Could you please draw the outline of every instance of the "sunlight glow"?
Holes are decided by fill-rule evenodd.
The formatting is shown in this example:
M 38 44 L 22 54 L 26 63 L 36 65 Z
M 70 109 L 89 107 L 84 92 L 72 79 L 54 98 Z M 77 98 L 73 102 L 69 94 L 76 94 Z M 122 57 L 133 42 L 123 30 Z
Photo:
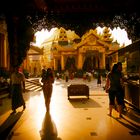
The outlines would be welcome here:
M 124 44 L 126 46 L 132 43 L 132 39 L 131 41 L 128 37 L 127 31 L 126 33 L 125 29 L 121 29 L 120 27 L 116 27 L 118 28 L 114 28 L 112 31 L 110 28 L 110 33 L 113 35 L 111 37 L 113 38 L 113 42 L 117 41 L 120 45 L 121 46 Z M 97 28 L 97 32 L 101 34 L 102 34 L 104 28 L 98 27 Z
M 34 118 L 34 122 L 36 123 L 34 123 L 37 130 L 39 131 L 40 130 L 42 126 L 42 122 L 44 118 L 46 110 L 45 105 L 43 93 L 41 91 L 40 95 L 36 95 L 32 96 L 32 94 L 30 100 L 28 102 L 28 106 L 31 110 L 30 114 L 34 114 L 34 116 L 31 115 L 30 118 L 31 116 L 33 120 Z
M 45 40 L 53 35 L 54 31 L 58 28 L 53 28 L 49 31 L 46 29 L 47 30 L 43 29 L 42 30 L 35 33 L 36 41 L 36 45 L 39 46 L 45 41 L 43 40 Z
M 113 42 L 117 41 L 120 45 L 121 46 L 125 45 L 126 46 L 132 43 L 132 39 L 131 41 L 128 37 L 127 31 L 126 33 L 125 29 L 120 29 L 122 28 L 118 27 L 116 29 L 115 27 L 112 31 L 110 28 L 110 32 L 112 35 L 111 37 L 113 38 Z M 35 33 L 36 41 L 35 45 L 39 47 L 40 47 L 43 42 L 47 39 L 51 37 L 58 28 L 52 28 L 50 31 L 43 29 L 42 30 Z M 99 27 L 97 27 L 97 32 L 100 34 L 102 34 L 104 27 L 103 28 Z

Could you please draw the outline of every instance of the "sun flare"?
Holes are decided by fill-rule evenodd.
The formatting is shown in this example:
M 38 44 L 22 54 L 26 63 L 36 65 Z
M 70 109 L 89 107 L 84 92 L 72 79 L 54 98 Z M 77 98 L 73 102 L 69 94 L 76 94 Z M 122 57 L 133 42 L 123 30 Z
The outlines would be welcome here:
M 120 45 L 120 46 L 124 45 L 126 46 L 132 43 L 132 39 L 131 41 L 128 37 L 127 31 L 126 33 L 125 29 L 121 29 L 120 27 L 116 27 L 118 28 L 114 28 L 112 31 L 110 28 L 110 32 L 112 35 L 111 37 L 113 38 L 113 42 L 117 41 Z M 39 47 L 45 40 L 53 35 L 57 28 L 52 28 L 50 31 L 43 29 L 42 30 L 35 33 L 36 41 L 35 45 Z M 103 28 L 99 27 L 97 27 L 97 32 L 101 34 L 102 34 L 102 32 L 104 28 L 103 26 Z
M 57 28 L 53 28 L 49 31 L 46 29 L 47 30 L 43 29 L 42 30 L 35 33 L 36 41 L 36 45 L 39 46 L 48 38 L 52 36 Z

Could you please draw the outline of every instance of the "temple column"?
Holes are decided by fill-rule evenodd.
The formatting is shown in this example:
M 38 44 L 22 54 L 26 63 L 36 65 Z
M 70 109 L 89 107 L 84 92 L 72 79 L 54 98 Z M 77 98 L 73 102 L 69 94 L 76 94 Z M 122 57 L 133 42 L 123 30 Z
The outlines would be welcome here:
M 61 69 L 64 70 L 64 55 L 61 55 Z
M 57 70 L 56 63 L 56 58 L 53 59 L 54 70 Z
M 83 57 L 81 53 L 79 53 L 78 58 L 78 69 L 82 69 L 83 59 Z
M 9 60 L 9 54 L 8 56 L 9 52 L 8 41 L 7 26 L 6 22 L 3 18 L 0 22 L 0 28 L 1 26 L 0 31 L 0 67 L 5 67 L 3 68 L 9 69 L 9 62 L 10 58 Z
M 119 61 L 118 54 L 117 52 L 116 54 L 116 61 L 118 62 Z
M 7 49 L 6 40 L 6 36 L 4 36 L 4 67 L 7 67 Z
M 0 32 L 0 67 L 4 67 L 4 34 L 1 34 Z
M 17 36 L 18 32 L 17 29 L 18 31 L 19 19 L 18 17 L 11 17 L 9 18 L 8 19 L 8 28 L 9 26 L 8 30 L 9 29 L 8 31 L 12 33 L 9 35 L 9 38 L 10 42 L 9 40 L 10 52 L 10 66 L 13 67 L 14 65 L 18 65 L 18 54 L 19 56 L 18 49 L 18 34 Z
M 7 56 L 9 55 L 7 55 L 8 51 L 6 40 L 6 35 L 1 33 L 0 34 L 0 67 L 8 68 L 8 63 L 7 65 L 8 60 Z
M 105 53 L 102 53 L 102 63 L 101 64 L 103 65 L 101 65 L 104 70 L 105 68 Z
M 23 68 L 27 70 L 29 70 L 29 62 L 30 64 L 29 59 L 29 55 L 27 55 L 25 60 L 23 62 Z

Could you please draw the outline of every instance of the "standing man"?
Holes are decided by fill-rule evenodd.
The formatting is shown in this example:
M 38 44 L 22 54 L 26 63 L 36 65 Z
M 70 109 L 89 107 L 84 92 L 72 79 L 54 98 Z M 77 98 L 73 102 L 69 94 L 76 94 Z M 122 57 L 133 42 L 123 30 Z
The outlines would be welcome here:
M 26 106 L 25 105 L 25 101 L 24 101 L 22 93 L 25 92 L 25 77 L 23 73 L 19 71 L 19 66 L 15 66 L 14 69 L 13 73 L 11 75 L 11 94 L 12 104 L 12 108 L 13 112 L 11 113 L 16 113 L 16 109 L 19 107 L 23 106 L 23 110 L 25 110 Z

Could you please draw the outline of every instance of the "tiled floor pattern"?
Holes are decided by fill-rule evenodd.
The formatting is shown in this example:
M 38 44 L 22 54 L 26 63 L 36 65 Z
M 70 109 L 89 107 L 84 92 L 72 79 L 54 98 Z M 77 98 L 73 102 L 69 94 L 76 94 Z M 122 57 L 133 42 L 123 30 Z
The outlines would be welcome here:
M 27 106 L 26 110 L 23 112 L 18 112 L 21 114 L 16 114 L 17 116 L 21 115 L 20 118 L 11 132 L 11 140 L 28 140 L 26 139 L 35 140 L 40 140 L 42 137 L 42 140 L 117 140 L 121 139 L 132 140 L 136 140 L 140 139 L 140 132 L 139 113 L 135 117 L 139 119 L 133 122 L 127 114 L 129 114 L 129 111 L 124 115 L 122 119 L 118 119 L 118 114 L 114 109 L 113 113 L 113 117 L 108 117 L 108 96 L 104 91 L 102 87 L 97 87 L 96 80 L 92 80 L 91 82 L 85 81 L 81 79 L 70 80 L 67 84 L 64 80 L 56 80 L 54 84 L 52 100 L 51 101 L 51 109 L 50 114 L 45 114 L 44 100 L 42 91 L 30 92 L 25 93 L 24 96 Z M 72 83 L 72 84 L 77 83 L 83 83 L 88 85 L 90 89 L 90 97 L 89 101 L 86 97 L 72 97 L 69 101 L 67 98 L 67 86 Z M 6 113 L 0 116 L 7 118 L 10 113 L 8 110 Z M 18 111 L 21 111 L 20 107 Z

